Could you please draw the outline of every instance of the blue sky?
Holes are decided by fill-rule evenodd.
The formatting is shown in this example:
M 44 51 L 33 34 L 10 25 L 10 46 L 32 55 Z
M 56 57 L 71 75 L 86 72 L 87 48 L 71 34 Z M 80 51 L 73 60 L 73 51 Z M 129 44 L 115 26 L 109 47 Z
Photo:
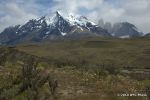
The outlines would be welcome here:
M 150 23 L 150 12 L 149 14 L 150 8 L 150 0 L 0 0 L 0 31 L 1 31 L 6 27 L 13 25 L 20 24 L 22 24 L 26 22 L 30 19 L 36 18 L 49 14 L 53 14 L 56 10 L 60 10 L 63 14 L 73 13 L 75 15 L 83 15 L 87 17 L 94 22 L 97 23 L 99 19 L 103 18 L 106 22 L 107 21 L 114 23 L 115 22 L 126 21 L 130 22 L 134 24 L 142 31 L 146 32 L 150 32 L 150 27 L 149 29 Z

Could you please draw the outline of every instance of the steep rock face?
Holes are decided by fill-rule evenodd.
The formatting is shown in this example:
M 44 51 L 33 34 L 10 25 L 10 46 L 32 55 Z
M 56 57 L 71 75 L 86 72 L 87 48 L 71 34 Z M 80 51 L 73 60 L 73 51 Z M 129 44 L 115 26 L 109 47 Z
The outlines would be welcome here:
M 100 19 L 98 25 L 106 30 L 110 33 L 111 33 L 112 36 L 122 38 L 126 38 L 137 37 L 142 36 L 143 33 L 139 31 L 137 27 L 134 25 L 128 22 L 121 22 L 113 24 L 113 25 L 109 22 L 104 22 L 104 20 L 102 19 Z
M 37 41 L 48 40 L 52 40 L 64 38 L 68 38 L 69 37 L 74 38 L 73 36 L 79 37 L 85 35 L 89 34 L 95 36 L 111 36 L 106 30 L 100 27 L 94 23 L 90 21 L 85 17 L 84 16 L 76 17 L 71 15 L 66 17 L 61 14 L 58 12 L 57 12 L 51 17 L 49 16 L 45 16 L 39 19 L 34 19 L 30 20 L 25 24 L 21 26 L 22 25 L 18 25 L 14 27 L 10 27 L 5 29 L 0 35 L 0 41 L 1 43 L 10 44 L 12 43 L 13 44 L 28 41 Z
M 121 22 L 123 23 L 118 23 L 114 24 L 112 31 L 112 34 L 114 34 L 114 36 L 118 37 L 122 37 L 120 38 L 125 37 L 137 37 L 141 35 L 143 33 L 139 32 L 139 31 L 136 27 L 136 26 L 130 23 L 126 22 Z
M 3 43 L 7 42 L 7 41 L 15 39 L 17 36 L 17 34 L 16 33 L 19 27 L 19 24 L 18 26 L 10 27 L 9 27 L 5 29 L 4 30 L 0 35 L 0 42 Z

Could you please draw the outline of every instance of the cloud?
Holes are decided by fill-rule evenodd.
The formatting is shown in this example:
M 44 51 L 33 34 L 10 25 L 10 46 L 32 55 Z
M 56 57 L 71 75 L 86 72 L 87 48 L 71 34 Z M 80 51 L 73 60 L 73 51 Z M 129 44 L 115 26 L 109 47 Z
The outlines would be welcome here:
M 53 0 L 56 4 L 53 8 L 52 6 L 52 11 L 61 10 L 63 12 L 68 13 L 72 13 L 79 14 L 82 7 L 83 8 L 87 10 L 91 10 L 96 9 L 99 5 L 100 7 L 103 2 L 103 0 L 92 0 L 92 3 L 91 0 L 70 0 L 72 1 L 68 0 Z
M 122 15 L 126 18 L 123 19 L 126 20 L 134 24 L 141 30 L 146 33 L 150 32 L 149 25 L 150 27 L 150 12 L 149 14 L 150 8 L 150 0 L 123 0 L 121 5 L 122 7 L 125 11 L 126 12 Z
M 25 9 L 21 8 L 18 4 L 14 3 L 7 3 L 5 4 L 0 4 L 0 13 L 1 11 L 0 16 L 0 31 L 1 31 L 5 28 L 9 26 L 17 25 L 18 24 L 22 24 L 26 22 L 30 19 L 36 18 L 39 17 L 35 14 L 31 12 L 27 12 Z

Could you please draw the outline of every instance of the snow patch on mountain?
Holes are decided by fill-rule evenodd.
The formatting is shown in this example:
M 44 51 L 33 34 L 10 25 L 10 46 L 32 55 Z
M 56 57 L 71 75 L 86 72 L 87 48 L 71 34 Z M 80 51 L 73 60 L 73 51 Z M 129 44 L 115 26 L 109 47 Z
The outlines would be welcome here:
M 127 38 L 130 38 L 130 35 L 125 35 L 123 36 L 118 37 L 123 39 Z
M 91 23 L 93 25 L 97 25 L 93 22 L 89 21 L 86 17 L 82 16 L 78 17 L 71 15 L 70 15 L 66 18 L 70 24 L 73 25 L 86 26 L 88 24 L 86 23 Z
M 44 34 L 48 35 L 49 33 L 49 31 Z
M 64 37 L 67 33 L 61 32 L 61 33 Z

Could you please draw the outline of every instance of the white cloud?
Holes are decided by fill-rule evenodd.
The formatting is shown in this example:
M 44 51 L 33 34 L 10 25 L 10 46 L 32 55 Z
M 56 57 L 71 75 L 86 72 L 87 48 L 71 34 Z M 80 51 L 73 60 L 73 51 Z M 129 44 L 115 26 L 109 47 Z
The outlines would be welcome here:
M 4 15 L 0 16 L 0 31 L 1 31 L 5 28 L 9 26 L 17 25 L 18 24 L 22 24 L 26 22 L 30 19 L 37 18 L 37 15 L 34 14 L 30 12 L 31 13 L 27 12 L 26 11 L 26 10 L 22 8 L 18 5 L 15 3 L 9 3 L 2 5 L 1 3 L 0 7 L 1 13 Z
M 89 0 L 70 0 L 72 1 L 68 0 L 52 0 L 58 4 L 56 5 L 53 7 L 52 6 L 52 11 L 61 10 L 63 12 L 68 13 L 72 13 L 79 14 L 80 10 L 80 8 L 84 8 L 88 10 L 92 10 L 97 8 L 99 5 L 100 7 L 103 2 L 103 0 L 91 0 L 93 1 Z
M 126 11 L 125 12 L 123 16 L 126 18 L 124 19 L 134 24 L 141 30 L 146 33 L 150 32 L 149 25 L 150 27 L 150 12 L 149 14 L 150 8 L 150 0 L 123 0 L 122 4 L 122 8 Z

